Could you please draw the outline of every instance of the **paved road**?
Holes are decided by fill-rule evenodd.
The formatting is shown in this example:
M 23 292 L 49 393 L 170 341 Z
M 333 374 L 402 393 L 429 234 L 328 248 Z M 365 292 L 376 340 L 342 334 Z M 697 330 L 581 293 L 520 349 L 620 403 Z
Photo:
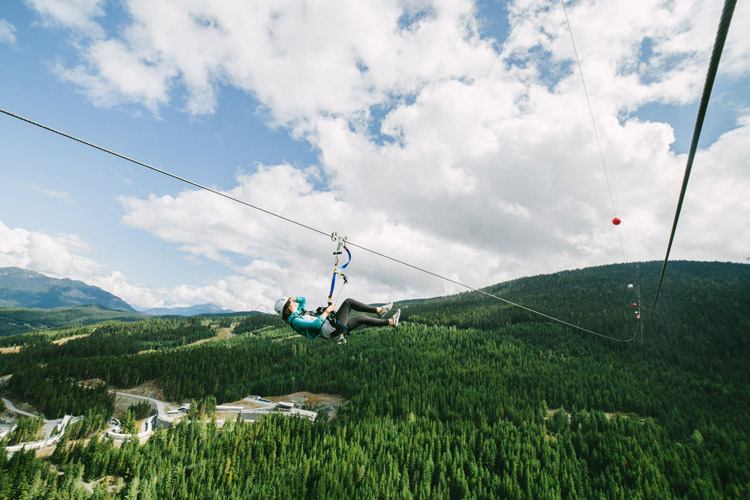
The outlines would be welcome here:
M 36 417 L 36 415 L 26 411 L 18 409 L 10 400 L 3 398 L 2 399 L 6 406 L 9 411 L 26 416 L 31 417 Z
M 152 398 L 121 392 L 114 392 L 118 396 L 135 399 L 148 401 L 156 406 L 158 414 L 160 420 L 170 422 L 174 420 L 176 416 L 170 415 L 167 414 L 166 403 L 162 401 Z
M 45 419 L 44 421 L 43 430 L 45 437 L 49 437 L 57 426 L 62 423 L 63 419 L 61 418 L 57 419 L 49 420 Z M 37 415 L 20 409 L 16 407 L 10 400 L 3 398 L 2 399 L 6 406 L 9 411 L 25 416 L 34 418 L 38 416 Z

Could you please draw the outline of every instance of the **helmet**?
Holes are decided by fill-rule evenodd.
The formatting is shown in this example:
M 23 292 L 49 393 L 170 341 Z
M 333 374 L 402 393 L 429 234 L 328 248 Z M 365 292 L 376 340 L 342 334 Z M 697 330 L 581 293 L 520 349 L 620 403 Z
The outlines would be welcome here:
M 277 313 L 281 315 L 283 311 L 284 306 L 289 299 L 286 297 L 282 297 L 277 300 L 274 305 L 274 309 Z

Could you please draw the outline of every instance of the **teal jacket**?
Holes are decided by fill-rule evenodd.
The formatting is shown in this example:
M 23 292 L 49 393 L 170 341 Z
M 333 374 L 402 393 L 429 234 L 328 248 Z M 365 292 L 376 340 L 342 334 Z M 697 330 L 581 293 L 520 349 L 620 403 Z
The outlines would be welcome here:
M 315 339 L 319 337 L 321 333 L 321 327 L 327 321 L 323 316 L 319 316 L 313 319 L 309 317 L 305 318 L 302 313 L 307 300 L 303 297 L 296 297 L 295 300 L 298 304 L 298 308 L 296 312 L 290 315 L 286 322 L 298 333 L 310 339 Z

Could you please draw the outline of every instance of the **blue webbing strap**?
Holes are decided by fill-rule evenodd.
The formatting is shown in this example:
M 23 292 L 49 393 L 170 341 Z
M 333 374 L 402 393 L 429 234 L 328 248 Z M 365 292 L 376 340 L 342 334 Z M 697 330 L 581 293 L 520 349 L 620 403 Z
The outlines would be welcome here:
M 337 275 L 341 275 L 345 283 L 347 283 L 347 277 L 342 273 L 338 269 L 339 255 L 341 255 L 341 251 L 342 245 L 348 256 L 348 262 L 341 267 L 342 270 L 346 268 L 351 261 L 351 253 L 346 246 L 343 239 L 339 239 L 337 250 L 333 253 L 336 257 L 328 299 L 328 304 L 331 305 L 332 303 L 332 298 L 335 286 L 336 278 Z

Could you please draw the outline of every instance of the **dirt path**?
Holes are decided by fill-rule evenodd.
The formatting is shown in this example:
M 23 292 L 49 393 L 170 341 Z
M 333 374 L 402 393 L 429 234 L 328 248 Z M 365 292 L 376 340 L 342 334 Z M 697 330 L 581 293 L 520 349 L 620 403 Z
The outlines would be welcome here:
M 190 344 L 185 345 L 181 348 L 194 346 L 213 341 L 229 338 L 233 336 L 234 325 L 228 328 L 221 328 L 217 329 L 217 333 L 215 337 L 204 339 L 199 340 Z
M 234 325 L 228 328 L 218 328 L 217 331 L 216 336 L 209 338 L 199 340 L 195 342 L 178 347 L 180 349 L 199 345 L 205 343 L 224 339 L 229 338 L 233 336 Z M 137 354 L 145 354 L 157 351 L 153 349 L 148 350 L 141 351 Z
M 83 338 L 87 337 L 91 335 L 89 332 L 88 334 L 84 334 L 76 335 L 69 337 L 63 338 L 53 341 L 53 344 L 60 345 L 64 344 L 72 340 Z
M 61 345 L 73 340 L 86 337 L 90 335 L 90 333 L 86 334 L 82 334 L 64 338 L 53 341 L 52 343 L 57 345 Z M 0 348 L 0 354 L 16 353 L 20 352 L 22 346 L 15 346 L 11 347 Z

